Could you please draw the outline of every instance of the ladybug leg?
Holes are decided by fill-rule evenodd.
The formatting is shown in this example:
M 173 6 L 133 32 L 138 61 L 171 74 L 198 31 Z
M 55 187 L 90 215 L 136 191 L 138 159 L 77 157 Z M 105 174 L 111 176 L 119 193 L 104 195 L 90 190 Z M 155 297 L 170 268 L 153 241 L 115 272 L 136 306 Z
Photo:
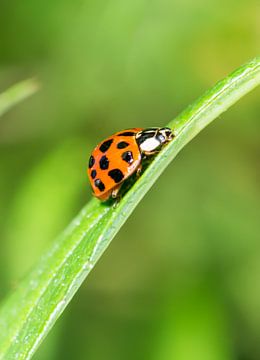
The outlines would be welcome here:
M 153 151 L 145 152 L 144 155 L 145 153 L 145 158 L 150 156 L 158 154 L 160 151 L 161 150 L 155 150 Z
M 120 185 L 113 189 L 112 193 L 111 194 L 112 198 L 114 199 L 118 198 L 118 194 L 121 187 L 121 183 Z
M 121 187 L 121 183 L 119 186 L 114 189 L 113 190 L 111 194 L 112 199 L 116 199 L 115 200 L 113 204 L 113 209 L 116 209 L 118 205 L 121 198 L 120 194 L 119 196 L 118 194 Z
M 142 170 L 142 164 L 140 164 L 137 169 L 136 171 L 136 175 L 138 179 L 139 178 L 141 174 Z

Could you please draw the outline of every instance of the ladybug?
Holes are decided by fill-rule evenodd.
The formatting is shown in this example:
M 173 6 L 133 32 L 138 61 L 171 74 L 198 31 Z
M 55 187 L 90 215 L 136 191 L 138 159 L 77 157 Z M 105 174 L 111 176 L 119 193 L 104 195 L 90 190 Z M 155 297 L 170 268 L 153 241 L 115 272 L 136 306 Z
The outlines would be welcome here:
M 117 198 L 118 194 L 123 182 L 128 178 L 135 173 L 140 174 L 142 167 L 142 161 L 146 158 L 160 151 L 163 145 L 172 140 L 174 136 L 172 130 L 166 127 L 162 128 L 157 127 L 155 128 L 134 128 L 121 131 L 107 138 L 96 147 L 91 154 L 89 161 L 88 174 L 93 191 L 93 195 L 102 201 L 106 201 L 111 198 Z

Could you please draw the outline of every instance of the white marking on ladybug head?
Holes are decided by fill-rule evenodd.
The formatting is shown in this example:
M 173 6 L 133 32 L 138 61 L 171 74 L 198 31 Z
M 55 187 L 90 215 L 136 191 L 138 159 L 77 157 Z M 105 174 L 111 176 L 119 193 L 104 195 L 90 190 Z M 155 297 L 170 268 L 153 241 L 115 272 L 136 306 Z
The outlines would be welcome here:
M 158 132 L 165 138 L 165 142 L 167 142 L 173 139 L 174 135 L 171 129 L 166 127 L 164 128 L 160 128 Z
M 136 134 L 136 139 L 140 149 L 140 151 L 146 155 L 150 155 L 155 153 L 160 150 L 162 146 L 172 140 L 174 136 L 170 128 L 149 128 L 143 130 Z
M 152 152 L 157 149 L 157 148 L 161 146 L 161 144 L 159 140 L 154 137 L 152 137 L 143 141 L 140 145 L 140 150 L 145 153 L 148 152 L 146 153 Z

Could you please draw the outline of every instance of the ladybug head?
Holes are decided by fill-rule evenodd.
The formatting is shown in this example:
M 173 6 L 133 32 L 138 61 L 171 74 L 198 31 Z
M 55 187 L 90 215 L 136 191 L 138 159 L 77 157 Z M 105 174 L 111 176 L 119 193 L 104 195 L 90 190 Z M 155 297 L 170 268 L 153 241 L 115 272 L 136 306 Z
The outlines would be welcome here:
M 166 127 L 162 128 L 148 128 L 141 131 L 136 134 L 136 140 L 141 152 L 146 155 L 150 155 L 155 153 L 159 151 L 162 146 L 163 145 L 167 143 L 171 140 L 172 140 L 174 136 L 172 130 L 169 128 Z

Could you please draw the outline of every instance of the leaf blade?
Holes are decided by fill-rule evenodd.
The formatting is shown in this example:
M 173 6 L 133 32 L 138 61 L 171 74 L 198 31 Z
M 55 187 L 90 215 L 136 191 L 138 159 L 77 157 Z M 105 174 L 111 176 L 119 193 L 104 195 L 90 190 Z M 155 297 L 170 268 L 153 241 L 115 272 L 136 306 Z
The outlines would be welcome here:
M 4 115 L 6 112 L 19 103 L 35 93 L 39 88 L 39 85 L 35 79 L 29 79 L 22 81 L 12 86 L 8 89 L 2 93 L 0 95 L 0 116 Z

